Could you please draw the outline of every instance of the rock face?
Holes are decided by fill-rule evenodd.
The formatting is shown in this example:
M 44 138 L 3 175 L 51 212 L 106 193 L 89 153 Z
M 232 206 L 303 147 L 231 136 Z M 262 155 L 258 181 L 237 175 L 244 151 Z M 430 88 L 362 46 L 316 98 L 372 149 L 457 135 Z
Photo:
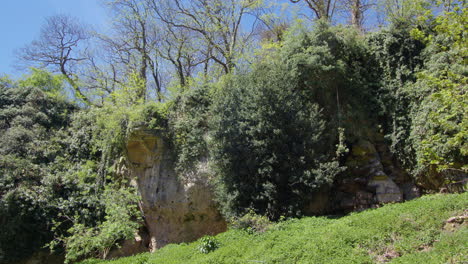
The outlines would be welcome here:
M 202 161 L 194 174 L 183 177 L 176 174 L 172 153 L 162 138 L 150 130 L 140 129 L 133 133 L 127 144 L 127 155 L 129 162 L 129 172 L 141 195 L 142 201 L 140 206 L 144 216 L 145 224 L 149 234 L 149 249 L 153 251 L 169 243 L 176 243 L 193 241 L 205 235 L 213 235 L 225 231 L 227 227 L 226 223 L 217 208 L 213 198 L 213 193 L 208 182 L 207 170 Z
M 360 140 L 352 145 L 350 153 L 346 160 L 347 171 L 345 176 L 339 180 L 334 188 L 334 210 L 342 211 L 346 212 L 376 207 L 381 204 L 413 199 L 419 196 L 419 190 L 405 171 L 401 169 L 397 162 L 393 158 L 387 146 L 381 141 L 376 140 L 376 144 L 366 140 Z
M 144 215 L 147 237 L 143 239 L 126 242 L 133 251 L 129 253 L 123 250 L 128 247 L 122 247 L 121 252 L 113 252 L 119 256 L 136 253 L 143 248 L 153 251 L 169 243 L 176 243 L 193 241 L 204 235 L 212 235 L 225 231 L 227 226 L 225 221 L 218 210 L 214 198 L 213 192 L 208 182 L 210 176 L 205 162 L 201 161 L 190 175 L 177 175 L 172 153 L 167 143 L 159 136 L 150 130 L 140 129 L 134 132 L 127 143 L 127 157 L 129 162 L 128 173 L 139 190 L 142 200 L 140 207 Z M 380 204 L 412 199 L 419 196 L 419 191 L 409 176 L 396 162 L 384 142 L 365 140 L 361 140 L 351 145 L 351 151 L 346 159 L 346 165 L 348 169 L 345 175 L 335 183 L 333 187 L 311 194 L 312 202 L 304 208 L 306 214 L 317 215 L 340 211 L 344 212 L 357 211 L 376 207 Z

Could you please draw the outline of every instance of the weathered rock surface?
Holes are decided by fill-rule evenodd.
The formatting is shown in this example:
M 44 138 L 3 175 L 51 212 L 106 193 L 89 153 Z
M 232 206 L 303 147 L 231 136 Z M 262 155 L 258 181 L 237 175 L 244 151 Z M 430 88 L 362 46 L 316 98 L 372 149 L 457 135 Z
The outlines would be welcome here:
M 140 129 L 132 134 L 127 144 L 127 156 L 129 163 L 127 170 L 140 193 L 142 200 L 140 207 L 144 215 L 148 238 L 137 241 L 126 241 L 125 245 L 116 256 L 127 255 L 138 253 L 143 247 L 153 251 L 169 243 L 189 242 L 208 234 L 212 235 L 225 231 L 227 226 L 214 201 L 214 195 L 209 183 L 209 174 L 207 169 L 206 162 L 201 161 L 190 175 L 176 175 L 172 152 L 162 138 L 150 130 Z M 304 209 L 306 214 L 317 215 L 340 211 L 346 212 L 363 210 L 376 207 L 380 204 L 411 199 L 419 196 L 419 190 L 405 171 L 401 169 L 390 153 L 386 145 L 381 142 L 372 143 L 368 140 L 361 140 L 351 145 L 351 151 L 346 160 L 347 171 L 345 176 L 338 180 L 333 187 L 311 194 L 311 203 Z
M 139 129 L 132 134 L 127 144 L 127 155 L 129 162 L 129 173 L 141 195 L 142 201 L 140 205 L 149 235 L 149 249 L 153 251 L 169 243 L 176 243 L 193 241 L 205 235 L 213 235 L 225 231 L 227 227 L 226 223 L 217 208 L 211 187 L 208 182 L 207 172 L 202 163 L 192 175 L 185 176 L 177 175 L 174 168 L 173 155 L 163 139 L 152 131 L 144 129 Z
M 349 212 L 350 211 L 359 211 L 369 208 L 373 208 L 381 204 L 413 199 L 420 196 L 419 190 L 408 175 L 392 156 L 387 146 L 381 141 L 375 140 L 376 143 L 366 140 L 361 140 L 352 145 L 351 150 L 346 160 L 346 164 L 347 168 L 346 175 L 339 180 L 334 188 L 334 210 Z

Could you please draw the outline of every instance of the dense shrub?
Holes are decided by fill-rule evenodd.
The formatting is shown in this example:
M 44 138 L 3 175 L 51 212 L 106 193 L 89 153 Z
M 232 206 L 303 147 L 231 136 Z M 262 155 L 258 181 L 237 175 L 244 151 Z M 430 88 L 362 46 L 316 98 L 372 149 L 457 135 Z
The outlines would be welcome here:
M 462 179 L 467 177 L 468 169 L 466 162 L 468 158 L 468 96 L 467 92 L 468 86 L 468 74 L 466 57 L 468 50 L 468 42 L 466 37 L 468 17 L 468 4 L 460 3 L 455 6 L 453 11 L 444 13 L 436 18 L 433 25 L 433 32 L 426 33 L 420 30 L 415 29 L 412 33 L 427 44 L 424 54 L 426 59 L 425 67 L 417 75 L 417 80 L 409 89 L 415 104 L 412 110 L 413 119 L 411 133 L 411 142 L 415 149 L 416 163 L 413 172 L 421 183 L 425 182 L 436 174 L 440 183 L 447 183 L 458 178 L 451 179 L 452 171 L 457 171 Z M 441 187 L 428 185 L 427 187 Z
M 227 216 L 246 214 L 246 208 L 252 208 L 257 213 L 267 216 L 271 219 L 278 219 L 281 215 L 290 216 L 301 216 L 303 206 L 307 203 L 311 193 L 332 182 L 334 178 L 341 170 L 340 165 L 332 159 L 335 153 L 334 143 L 337 139 L 334 132 L 335 123 L 327 122 L 320 105 L 330 98 L 336 98 L 336 91 L 327 86 L 332 81 L 331 72 L 339 70 L 332 57 L 333 40 L 329 45 L 321 43 L 324 38 L 336 36 L 328 32 L 310 36 L 304 33 L 287 42 L 291 45 L 271 56 L 266 60 L 254 66 L 252 72 L 229 77 L 215 99 L 213 109 L 212 136 L 213 155 L 219 175 L 218 182 L 218 196 Z M 319 38 L 317 46 L 310 46 L 315 38 Z M 327 79 L 315 79 L 311 76 L 322 76 Z
M 379 32 L 368 35 L 369 46 L 377 64 L 372 70 L 376 72 L 376 79 L 379 83 L 379 88 L 374 95 L 380 105 L 379 120 L 387 139 L 390 144 L 390 148 L 395 155 L 404 166 L 409 169 L 414 165 L 414 150 L 409 138 L 410 134 L 412 118 L 410 114 L 413 103 L 411 96 L 407 93 L 406 87 L 412 84 L 416 79 L 415 72 L 419 70 L 423 64 L 422 53 L 425 45 L 420 41 L 412 37 L 410 33 L 411 28 L 406 24 L 396 24 Z
M 26 257 L 47 244 L 58 251 L 67 250 L 67 259 L 71 260 L 98 253 L 102 255 L 119 240 L 133 235 L 139 224 L 139 213 L 136 209 L 137 198 L 130 195 L 135 191 L 127 187 L 124 179 L 115 175 L 114 164 L 122 156 L 125 139 L 133 125 L 144 123 L 155 129 L 165 128 L 163 108 L 149 104 L 141 105 L 129 112 L 130 106 L 116 105 L 82 110 L 59 94 L 58 83 L 52 82 L 54 78 L 39 71 L 40 78 L 32 78 L 16 83 L 11 81 L 0 84 L 0 176 L 0 220 L 3 226 L 0 232 L 0 260 L 9 261 Z M 26 85 L 38 85 L 39 88 L 32 88 Z M 44 87 L 46 80 L 50 85 Z
M 49 96 L 41 89 L 28 87 L 8 87 L 0 85 L 0 203 L 0 221 L 2 225 L 0 233 L 0 260 L 12 260 L 29 254 L 38 249 L 51 239 L 50 226 L 53 218 L 57 212 L 50 202 L 53 197 L 54 188 L 58 186 L 53 183 L 45 181 L 46 177 L 67 166 L 58 162 L 65 153 L 67 135 L 60 129 L 69 124 L 69 117 L 76 107 L 62 99 Z
M 466 62 L 463 58 L 466 54 L 466 4 L 455 4 L 453 12 L 443 12 L 436 18 L 429 15 L 418 18 L 422 24 L 417 27 L 403 23 L 394 24 L 389 29 L 369 35 L 369 43 L 379 67 L 381 87 L 377 94 L 381 103 L 382 112 L 381 121 L 392 151 L 401 163 L 411 172 L 418 183 L 429 189 L 436 189 L 453 180 L 453 175 L 466 176 L 466 147 L 466 91 L 467 81 Z
M 91 225 L 77 221 L 73 224 L 72 228 L 68 230 L 69 235 L 61 238 L 55 238 L 66 245 L 66 263 L 91 256 L 96 257 L 105 258 L 109 252 L 120 240 L 132 238 L 140 225 L 139 218 L 140 215 L 137 207 L 138 197 L 133 188 L 122 187 L 118 187 L 110 185 L 104 191 L 100 198 L 105 209 L 105 218 L 100 222 L 97 221 Z

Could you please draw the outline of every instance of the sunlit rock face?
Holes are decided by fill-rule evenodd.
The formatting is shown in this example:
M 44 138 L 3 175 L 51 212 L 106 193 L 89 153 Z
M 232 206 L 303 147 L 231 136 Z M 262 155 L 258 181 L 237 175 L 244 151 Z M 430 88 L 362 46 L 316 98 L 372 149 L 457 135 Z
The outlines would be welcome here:
M 193 241 L 205 235 L 213 235 L 225 231 L 227 227 L 226 222 L 220 214 L 214 201 L 214 195 L 211 187 L 208 182 L 206 163 L 201 162 L 192 175 L 176 175 L 173 157 L 168 143 L 151 130 L 139 129 L 133 132 L 127 143 L 127 155 L 129 163 L 129 173 L 140 193 L 142 201 L 140 207 L 144 215 L 144 219 L 149 235 L 149 247 L 152 251 L 169 243 L 176 243 Z

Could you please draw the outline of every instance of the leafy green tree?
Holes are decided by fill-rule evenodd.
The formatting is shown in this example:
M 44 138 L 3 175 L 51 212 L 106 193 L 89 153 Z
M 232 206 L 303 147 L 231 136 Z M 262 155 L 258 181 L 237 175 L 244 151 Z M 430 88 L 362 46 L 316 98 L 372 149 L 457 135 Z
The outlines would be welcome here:
M 26 77 L 17 81 L 19 87 L 34 87 L 39 88 L 45 92 L 48 96 L 55 97 L 60 96 L 65 97 L 64 93 L 63 95 L 64 80 L 63 76 L 59 75 L 55 75 L 45 70 L 36 68 L 31 68 L 31 73 L 25 76 Z
M 428 47 L 425 51 L 427 62 L 423 70 L 418 73 L 416 82 L 410 91 L 419 104 L 413 110 L 414 120 L 412 125 L 411 136 L 414 145 L 416 156 L 416 166 L 415 173 L 421 181 L 431 178 L 424 175 L 438 174 L 439 184 L 450 179 L 448 171 L 453 170 L 459 170 L 459 173 L 466 173 L 468 169 L 466 162 L 468 155 L 468 94 L 466 93 L 468 85 L 467 63 L 466 59 L 468 52 L 468 42 L 466 37 L 468 18 L 468 8 L 465 2 L 454 6 L 453 11 L 445 12 L 433 20 L 433 31 L 428 33 L 417 29 L 412 31 L 413 35 L 425 42 Z M 427 17 L 421 17 L 420 20 L 428 20 Z
M 133 189 L 127 186 L 121 176 L 114 171 L 115 162 L 119 160 L 123 153 L 123 143 L 132 124 L 152 121 L 150 125 L 154 128 L 161 126 L 159 108 L 152 105 L 141 105 L 132 109 L 134 97 L 115 94 L 117 105 L 96 108 L 92 107 L 81 111 L 62 96 L 54 96 L 59 89 L 59 79 L 55 84 L 53 76 L 41 70 L 16 82 L 5 83 L 0 86 L 0 143 L 0 220 L 4 228 L 0 231 L 1 261 L 11 261 L 26 257 L 47 244 L 59 251 L 66 250 L 67 259 L 74 259 L 100 252 L 101 256 L 119 241 L 131 236 L 139 224 L 139 217 L 135 210 L 137 204 Z M 96 237 L 92 247 L 81 244 L 90 229 Z M 130 84 L 127 92 L 136 91 Z M 28 85 L 37 85 L 41 88 L 32 88 Z M 135 79 L 134 86 L 139 84 Z
M 170 136 L 177 156 L 177 163 L 176 168 L 180 173 L 185 173 L 193 169 L 197 161 L 209 155 L 208 142 L 205 140 L 209 130 L 208 124 L 210 107 L 212 103 L 208 87 L 203 87 L 193 88 L 182 93 L 171 103 L 170 112 L 168 115 Z

